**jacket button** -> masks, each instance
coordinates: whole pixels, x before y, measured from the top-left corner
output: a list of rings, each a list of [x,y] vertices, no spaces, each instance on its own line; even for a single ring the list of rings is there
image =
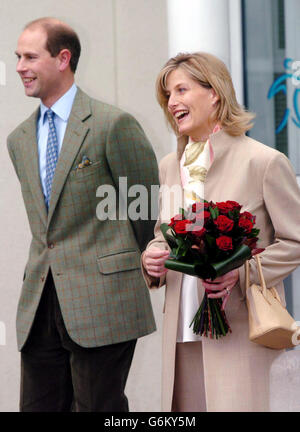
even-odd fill
[[[54,247],[54,245],[55,244],[52,243],[48,244],[48,248],[51,249],[55,248]]]

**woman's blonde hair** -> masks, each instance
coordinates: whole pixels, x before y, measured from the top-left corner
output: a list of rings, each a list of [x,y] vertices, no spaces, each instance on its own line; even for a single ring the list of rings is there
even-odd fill
[[[157,78],[156,85],[157,98],[159,103],[163,110],[167,120],[178,136],[178,129],[173,117],[168,110],[168,100],[166,84],[169,73],[178,68],[180,68],[189,74],[189,76],[205,88],[212,88],[218,96],[219,100],[216,105],[216,110],[214,111],[212,121],[218,121],[226,132],[233,136],[239,136],[251,129],[253,125],[252,120],[256,115],[245,110],[237,101],[230,74],[224,63],[216,57],[210,54],[201,52],[195,53],[180,53],[169,60],[162,69]]]

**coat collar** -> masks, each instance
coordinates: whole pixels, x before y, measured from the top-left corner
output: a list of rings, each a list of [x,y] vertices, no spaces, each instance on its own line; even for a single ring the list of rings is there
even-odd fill
[[[38,150],[36,135],[36,128],[39,112],[39,108],[35,111],[23,125],[22,129],[25,136],[24,143],[22,148],[26,171],[31,190],[41,217],[48,227],[52,217],[65,182],[74,160],[89,130],[88,126],[83,123],[91,116],[90,98],[78,87],[66,130],[62,147],[53,180],[52,191],[48,216],[47,214],[39,173]]]
[[[209,199],[217,185],[218,178],[222,169],[226,166],[230,170],[231,162],[234,154],[236,154],[246,139],[246,135],[236,136],[231,136],[222,129],[217,132],[209,136],[210,145],[210,149],[212,156],[212,164],[208,170],[205,182],[204,199]],[[178,171],[180,174],[180,161],[185,148],[188,142],[188,136],[182,136],[178,138],[177,156],[178,162]]]
[[[211,147],[213,154],[213,163],[217,162],[220,159],[226,154],[231,147],[241,143],[241,139],[246,135],[236,136],[237,137],[232,136],[227,133],[222,129],[217,132],[209,135],[209,139]],[[188,142],[188,136],[180,136],[177,140],[177,156],[180,161],[183,153],[186,146]]]

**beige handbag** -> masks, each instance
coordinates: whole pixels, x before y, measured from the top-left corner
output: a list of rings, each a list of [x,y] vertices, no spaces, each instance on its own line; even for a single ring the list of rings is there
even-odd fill
[[[246,296],[249,320],[249,339],[254,342],[267,347],[275,349],[293,348],[300,343],[300,330],[295,321],[290,315],[287,310],[282,304],[279,296],[275,287],[267,289],[263,275],[259,255],[255,255],[257,265],[257,269],[261,284],[260,286],[255,284],[250,285],[249,272],[249,261],[245,263],[246,273]]]

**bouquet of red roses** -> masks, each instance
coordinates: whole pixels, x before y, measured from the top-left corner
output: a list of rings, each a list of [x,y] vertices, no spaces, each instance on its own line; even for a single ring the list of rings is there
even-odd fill
[[[205,201],[195,203],[186,210],[180,208],[180,213],[172,218],[170,224],[162,224],[160,228],[171,249],[170,259],[166,260],[165,264],[166,268],[205,279],[213,280],[242,265],[255,254],[264,251],[257,248],[259,229],[255,228],[255,216],[246,211],[241,212],[242,205],[234,201],[219,202],[215,203]],[[224,311],[221,308],[222,300],[208,298],[206,291],[203,300],[191,324],[194,333],[206,336],[215,337],[225,336],[231,330]],[[171,230],[171,235],[167,232]]]

